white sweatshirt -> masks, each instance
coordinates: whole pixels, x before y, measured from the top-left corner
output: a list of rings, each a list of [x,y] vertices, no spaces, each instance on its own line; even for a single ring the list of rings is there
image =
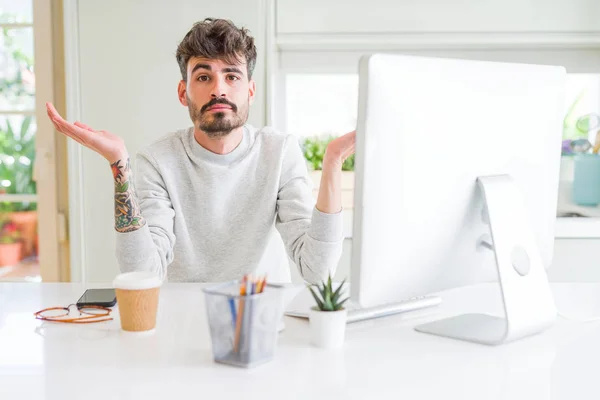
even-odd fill
[[[172,282],[213,282],[237,279],[256,270],[274,225],[282,238],[289,256],[296,264],[302,277],[309,283],[315,283],[334,273],[342,251],[343,231],[342,213],[326,214],[316,209],[306,165],[298,140],[292,135],[281,134],[268,127],[258,130],[246,124],[243,138],[239,146],[226,155],[212,153],[197,143],[193,135],[193,128],[184,129],[166,136],[139,152],[136,159],[134,176],[136,193],[146,225],[136,231],[125,233],[117,232],[117,257],[121,271],[153,271]]]

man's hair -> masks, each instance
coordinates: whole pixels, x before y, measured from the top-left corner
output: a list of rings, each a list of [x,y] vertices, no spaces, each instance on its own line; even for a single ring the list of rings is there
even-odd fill
[[[176,54],[176,58],[179,65],[183,80],[187,81],[187,63],[193,57],[198,57],[221,60],[229,64],[238,64],[245,61],[247,65],[248,80],[251,78],[256,62],[256,49],[253,38],[247,29],[236,27],[230,20],[207,18],[205,20],[194,24],[192,28],[185,36],[178,46]]]

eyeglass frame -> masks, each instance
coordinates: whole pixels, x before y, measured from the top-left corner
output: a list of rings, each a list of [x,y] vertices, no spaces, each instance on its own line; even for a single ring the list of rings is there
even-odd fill
[[[34,317],[39,320],[52,322],[71,323],[75,323],[79,324],[101,322],[113,320],[113,318],[109,316],[112,310],[111,308],[101,306],[85,305],[80,306],[76,304],[70,304],[65,307],[52,307],[43,309],[34,313]],[[66,314],[55,317],[45,317],[41,314],[54,310],[61,310],[66,311]],[[69,315],[71,307],[76,306],[80,314],[80,317],[72,318],[62,318]],[[91,309],[104,310],[106,313],[98,314],[89,314],[81,309]],[[88,315],[81,317],[84,314]]]

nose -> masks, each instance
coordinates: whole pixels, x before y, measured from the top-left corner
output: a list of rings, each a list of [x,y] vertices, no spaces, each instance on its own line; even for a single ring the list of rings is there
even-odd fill
[[[214,84],[211,91],[211,97],[214,98],[222,97],[226,97],[225,88],[225,84],[224,79],[220,78],[213,80]]]

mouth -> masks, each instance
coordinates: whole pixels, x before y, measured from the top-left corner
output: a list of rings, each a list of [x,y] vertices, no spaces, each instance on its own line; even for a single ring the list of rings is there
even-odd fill
[[[229,106],[220,104],[211,107],[206,110],[209,111],[213,111],[215,112],[220,111],[229,110],[233,109]]]

